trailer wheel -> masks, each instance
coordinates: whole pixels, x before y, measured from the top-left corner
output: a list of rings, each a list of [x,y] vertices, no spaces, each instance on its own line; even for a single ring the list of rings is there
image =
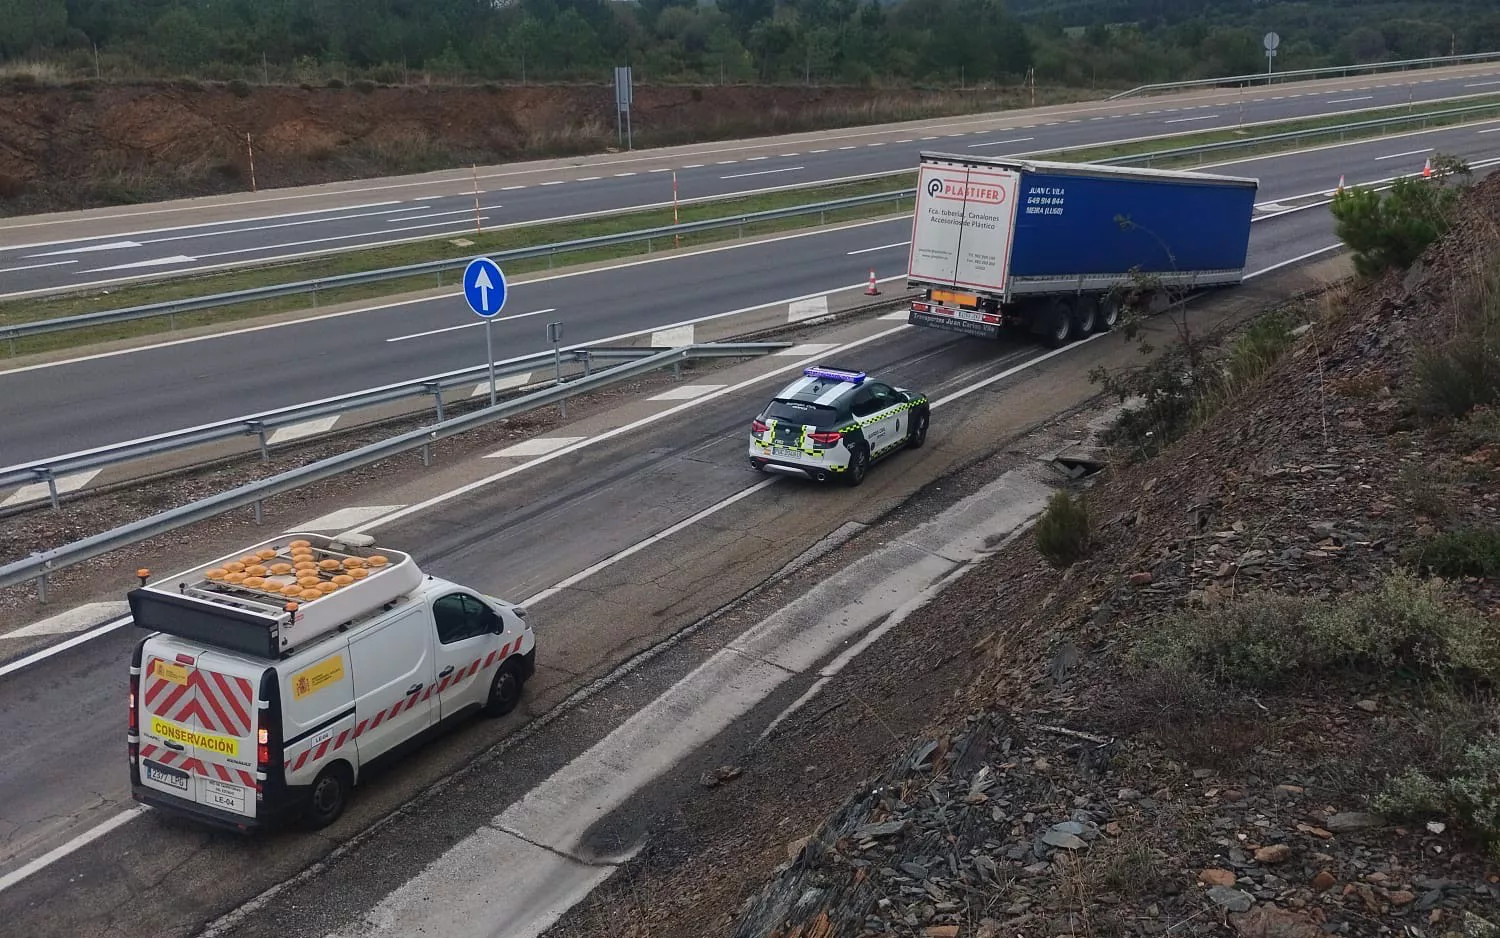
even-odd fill
[[[1068,344],[1074,336],[1074,321],[1072,312],[1067,301],[1058,298],[1043,306],[1039,314],[1039,326],[1044,343],[1051,348],[1059,348]]]
[[[1118,324],[1121,308],[1121,300],[1116,296],[1112,294],[1100,298],[1098,305],[1098,314],[1095,320],[1095,330],[1099,332],[1106,332],[1111,330]]]
[[[1078,296],[1074,305],[1074,326],[1076,335],[1080,337],[1090,335],[1095,331],[1098,317],[1098,301],[1096,297],[1087,294]]]

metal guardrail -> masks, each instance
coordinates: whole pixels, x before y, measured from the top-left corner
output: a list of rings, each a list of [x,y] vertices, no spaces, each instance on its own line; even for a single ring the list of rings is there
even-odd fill
[[[1246,75],[1157,83],[1140,86],[1110,96],[1107,100],[1116,100],[1148,92],[1223,85],[1231,83],[1252,84],[1305,79],[1326,76],[1346,76],[1356,73],[1440,67],[1450,65],[1500,60],[1500,51],[1339,66],[1329,66],[1316,68],[1251,74]]]
[[[257,436],[262,462],[269,461],[271,431],[310,420],[422,396],[433,396],[438,422],[445,420],[443,395],[446,390],[485,381],[489,375],[488,365],[482,365],[331,397],[315,401],[34,461],[0,468],[0,489],[29,484],[46,483],[53,509],[61,508],[56,482],[59,477],[226,440]],[[662,351],[658,348],[581,347],[558,353],[549,351],[519,358],[496,366],[494,373],[497,378],[527,373],[556,366],[558,383],[562,382],[561,362],[581,363],[588,378],[596,362],[641,359]],[[712,345],[713,351],[700,353],[699,358],[735,354],[733,344]]]
[[[24,337],[186,313],[306,293],[316,294],[320,291],[464,269],[471,257],[456,258],[294,282],[206,296],[30,322],[0,328],[0,338],[13,342]],[[911,190],[898,193],[880,193],[738,215],[501,251],[486,255],[498,264],[633,243],[646,242],[649,251],[652,242],[700,232],[739,227],[769,221],[813,215],[910,198]]]
[[[412,450],[423,450],[424,464],[430,463],[430,445],[489,423],[602,388],[608,385],[697,358],[735,356],[748,357],[763,355],[791,347],[791,343],[737,343],[688,346],[658,351],[640,360],[621,364],[566,383],[556,385],[464,415],[430,425],[169,510],[51,550],[39,552],[21,560],[0,566],[0,589],[35,580],[39,582],[41,600],[46,601],[47,577],[52,573],[130,545],[211,518],[240,507],[255,505],[257,524],[261,521],[264,500]]]

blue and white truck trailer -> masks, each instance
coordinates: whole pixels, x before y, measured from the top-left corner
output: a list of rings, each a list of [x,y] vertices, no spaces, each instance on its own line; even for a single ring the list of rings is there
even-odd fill
[[[1126,298],[1147,289],[1193,290],[1239,284],[1243,279],[1258,179],[1179,171],[925,153],[921,153],[907,284],[923,293],[910,304],[909,324],[998,339],[1007,328],[1036,333],[1054,348],[1116,324]]]

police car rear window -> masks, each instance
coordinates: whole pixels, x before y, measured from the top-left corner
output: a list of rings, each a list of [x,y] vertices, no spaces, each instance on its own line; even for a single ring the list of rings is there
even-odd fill
[[[833,426],[838,418],[838,412],[832,407],[797,401],[775,400],[767,409],[766,416],[777,421],[788,421],[800,425],[822,428]]]

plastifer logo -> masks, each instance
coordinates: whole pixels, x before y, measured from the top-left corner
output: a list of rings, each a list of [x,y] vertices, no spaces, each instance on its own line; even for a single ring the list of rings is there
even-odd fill
[[[973,183],[963,179],[949,179],[934,177],[928,181],[926,188],[927,194],[931,197],[949,200],[956,200],[994,205],[998,205],[1004,202],[1006,195],[1004,190],[994,185]]]

